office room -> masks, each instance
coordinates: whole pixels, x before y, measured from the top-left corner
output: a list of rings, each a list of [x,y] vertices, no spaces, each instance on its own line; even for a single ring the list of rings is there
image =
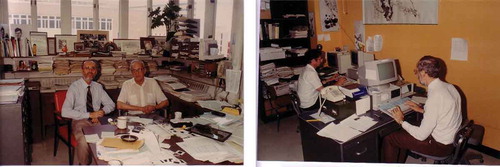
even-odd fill
[[[243,160],[243,49],[243,0],[51,0],[0,0],[1,55],[0,68],[0,165],[183,165],[243,165]]]
[[[500,99],[500,91],[494,87],[500,72],[497,66],[500,62],[497,57],[500,34],[496,27],[500,20],[494,10],[500,6],[500,1],[488,0],[467,1],[441,0],[413,1],[409,0],[317,0],[295,1],[261,0],[259,14],[259,70],[259,106],[257,148],[258,163],[270,165],[278,162],[292,166],[309,164],[322,165],[345,162],[372,163],[394,162],[394,154],[398,155],[396,162],[410,164],[422,164],[445,163],[499,165],[500,135],[498,120],[500,116],[493,105]],[[427,128],[448,129],[441,125],[429,124],[434,116],[428,116],[433,110],[426,100],[433,98],[428,92],[433,86],[430,81],[437,81],[452,88],[455,101],[453,119],[440,116],[438,121],[448,121],[455,126],[449,130],[457,133],[446,134],[448,141],[441,140],[441,133]],[[414,143],[431,140],[448,147],[448,152],[426,154],[427,150],[414,151],[403,144],[395,145],[392,137],[402,133],[409,137],[405,142],[416,140]],[[426,70],[429,58],[440,65],[439,72],[429,76]],[[467,138],[463,148],[453,147],[451,143],[460,143],[450,138]],[[395,106],[399,103],[399,111],[387,108],[388,104]],[[406,104],[417,104],[412,108],[402,111]],[[385,63],[391,64],[384,70],[379,68]],[[426,131],[426,135],[415,134],[416,131]],[[427,130],[418,126],[424,123]],[[451,150],[460,152],[455,154]]]

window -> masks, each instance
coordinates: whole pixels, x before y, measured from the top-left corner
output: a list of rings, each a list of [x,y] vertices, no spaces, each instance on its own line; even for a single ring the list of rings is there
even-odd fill
[[[169,0],[153,0],[152,6],[152,10],[154,10],[159,7],[162,9],[164,8],[167,3],[168,5]],[[166,36],[166,31],[165,26],[161,26],[154,29],[152,29],[152,36]]]
[[[93,30],[94,28],[92,23],[92,28],[89,27],[90,18],[93,18],[93,0],[71,0],[72,20],[72,34],[76,34],[78,29],[79,30]]]
[[[99,30],[113,30],[111,29],[112,27],[112,19],[102,18],[100,19],[101,29]]]
[[[103,17],[105,20],[105,26],[101,25],[100,29],[103,30],[109,31],[109,40],[113,40],[114,38],[118,38],[119,28],[118,29],[119,23],[119,1],[121,0],[99,0],[99,18],[102,23],[103,19],[102,21]]]
[[[204,36],[204,29],[205,5],[205,1],[194,1],[193,9],[194,11],[193,17],[194,19],[198,19],[200,20],[199,25],[200,25],[199,34],[202,39]],[[231,20],[227,17],[224,16],[223,18],[228,18],[223,20]],[[187,0],[181,0],[186,3],[187,3]]]
[[[217,3],[215,30],[215,36],[214,38],[218,41],[219,47],[219,54],[223,54],[227,58],[230,53],[229,47],[230,45],[231,35],[233,7],[233,0],[218,0]],[[226,18],[228,19],[223,19]]]
[[[8,0],[8,4],[9,10],[8,8],[9,18],[9,24],[31,24],[31,12],[30,1],[28,0]]]
[[[61,8],[60,4],[60,0],[37,0],[37,15],[38,31],[47,32],[48,37],[52,37],[56,34],[61,34],[61,23],[60,25],[61,19],[60,8]]]
[[[129,1],[129,24],[128,31],[129,29],[128,38],[133,39],[140,39],[138,38],[143,37],[147,36],[147,31],[146,26],[148,17],[146,16],[148,15],[147,8],[147,0],[132,0],[134,1]]]

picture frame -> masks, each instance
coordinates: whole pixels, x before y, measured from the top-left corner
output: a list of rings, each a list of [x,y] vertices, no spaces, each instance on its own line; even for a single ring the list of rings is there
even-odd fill
[[[141,37],[140,40],[141,49],[143,49],[147,51],[153,50],[151,49],[156,45],[155,38],[149,37]]]
[[[84,51],[85,50],[85,46],[83,42],[76,42],[75,41],[74,46],[75,51]]]
[[[166,36],[150,36],[150,38],[154,38],[155,39],[155,43],[154,47],[158,46],[163,49],[165,48],[165,44],[167,43],[166,37],[167,38]]]
[[[387,5],[384,1],[376,0],[364,0],[362,5],[363,9],[363,23],[366,24],[423,24],[438,25],[438,18],[439,0],[430,0],[410,2],[406,2],[402,1],[397,5]]]
[[[56,41],[55,37],[48,37],[47,39],[48,55],[56,55],[57,53],[56,45]]]
[[[96,42],[103,44],[109,41],[109,31],[105,31],[87,30],[77,30],[77,34],[78,42],[83,42],[85,46],[86,47],[90,47],[94,46]]]
[[[67,51],[65,52],[70,52],[74,51],[74,43],[77,42],[77,36],[75,35],[59,34],[61,35],[55,35],[56,43],[56,52],[59,53],[63,53],[63,49],[65,45],[67,47]]]
[[[126,52],[127,55],[130,55],[135,54],[141,52],[141,44],[140,39],[114,39],[113,41],[122,52]]]
[[[48,55],[48,49],[47,32],[44,32],[30,31],[30,38],[32,50],[32,51],[36,53],[34,55],[40,56],[44,56]]]

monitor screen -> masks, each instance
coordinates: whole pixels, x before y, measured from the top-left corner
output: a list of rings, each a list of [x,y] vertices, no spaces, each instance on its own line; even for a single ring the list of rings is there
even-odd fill
[[[356,51],[352,51],[351,54],[351,64],[354,66],[358,66],[358,52]]]
[[[392,62],[386,62],[379,64],[377,64],[379,79],[380,80],[386,80],[392,78],[396,77],[395,76],[394,66],[394,62],[390,61]]]

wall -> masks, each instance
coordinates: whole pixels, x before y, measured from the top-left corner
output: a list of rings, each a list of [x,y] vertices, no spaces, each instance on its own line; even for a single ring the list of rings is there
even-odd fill
[[[500,134],[500,113],[495,104],[500,101],[500,89],[496,88],[500,80],[500,59],[499,55],[500,51],[500,28],[500,19],[496,11],[500,5],[500,1],[492,0],[459,1],[453,0],[439,0],[438,25],[365,25],[365,36],[372,36],[378,34],[383,36],[384,42],[382,52],[375,52],[376,59],[391,58],[399,59],[401,67],[401,73],[406,80],[417,84],[417,80],[413,73],[416,62],[424,55],[433,55],[444,60],[447,67],[446,81],[458,86],[464,93],[467,104],[467,117],[486,128],[483,145],[500,151],[500,143],[497,138]],[[341,26],[345,31],[334,32],[330,33],[333,41],[327,42],[321,42],[326,50],[330,50],[335,47],[341,47],[345,45],[354,48],[348,37],[352,38],[354,30],[353,25],[354,21],[362,19],[362,0],[337,0],[339,9]],[[468,61],[462,61],[450,60],[451,42],[452,37],[457,37],[467,39],[469,46],[469,56]],[[315,11],[316,27],[316,33],[322,33],[319,22],[318,0],[310,0],[310,7]],[[342,9],[347,9],[345,14]]]

